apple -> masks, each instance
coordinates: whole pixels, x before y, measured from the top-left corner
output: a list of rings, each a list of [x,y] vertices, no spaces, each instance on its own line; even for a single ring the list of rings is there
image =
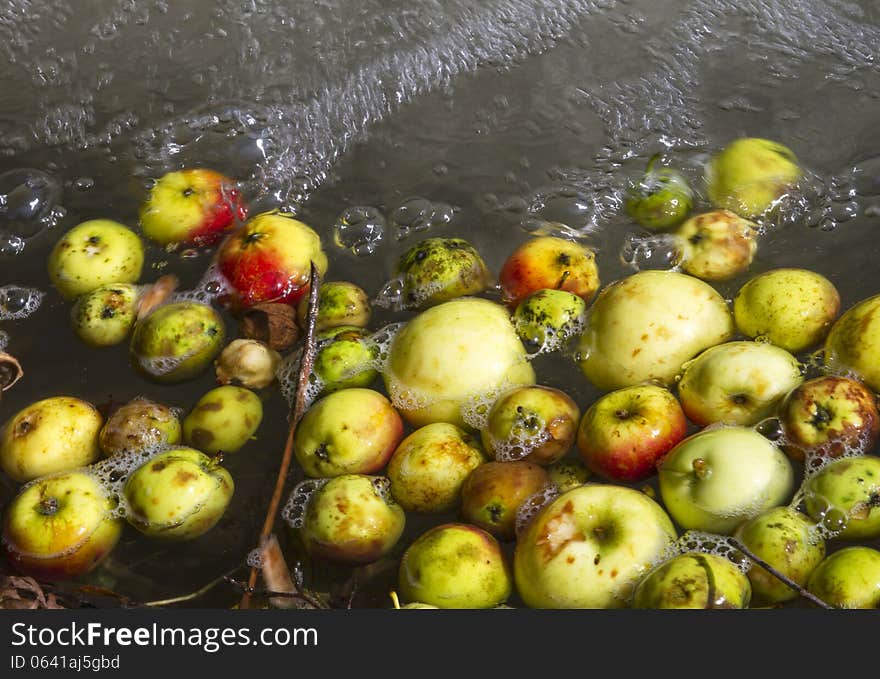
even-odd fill
[[[404,512],[387,491],[387,478],[359,475],[342,475],[333,478],[316,490],[309,500],[303,519],[301,535],[307,550],[313,556],[350,564],[370,563],[389,553],[398,541],[404,530],[405,516]]]
[[[203,452],[211,454],[236,452],[252,438],[262,421],[263,409],[260,399],[253,391],[235,385],[225,385],[213,389],[203,395],[183,421],[182,427],[185,443]]]
[[[855,305],[843,314],[833,325],[826,339],[824,350],[824,358],[826,369],[840,373],[853,373],[875,392],[880,391],[880,295],[875,295]]]
[[[575,242],[552,236],[542,236],[532,239],[517,248],[505,261],[499,275],[503,300],[513,309],[526,297],[537,290],[546,289],[557,289],[573,293],[590,303],[601,285],[594,250]]]
[[[880,607],[880,551],[864,546],[845,547],[827,556],[812,573],[808,585],[808,591],[835,608],[846,609],[875,609]]]
[[[590,479],[591,474],[589,470],[580,459],[564,458],[554,463],[547,468],[548,475],[550,480],[558,489],[561,494],[584,484]]]
[[[476,439],[465,431],[451,424],[438,422],[429,424],[416,430],[400,442],[388,463],[387,474],[390,481],[391,493],[397,502],[407,511],[423,513],[441,513],[454,509],[460,503],[462,486],[471,472],[488,460]]]
[[[140,209],[140,226],[145,236],[163,245],[182,244],[198,246],[208,246],[219,240],[227,231],[246,218],[247,210],[233,179],[212,170],[203,168],[190,168],[167,173],[154,183],[145,202]]]
[[[512,589],[510,570],[497,540],[489,533],[475,526],[458,523],[448,523],[431,528],[416,539],[405,552],[401,560],[398,573],[399,591],[405,600],[426,603],[440,608],[465,609],[492,608],[502,603],[510,596]]]
[[[367,387],[377,378],[378,372],[375,367],[377,360],[376,352],[367,341],[369,334],[365,329],[354,326],[339,326],[318,333],[316,354],[314,358],[311,378],[320,389],[320,393],[324,394],[344,388]]]
[[[880,537],[880,457],[866,456],[862,457],[846,457],[833,460],[807,478],[803,486],[806,511],[816,521],[842,539],[863,539]]]
[[[131,361],[136,370],[146,378],[161,383],[176,383],[195,377],[205,370],[221,350],[225,339],[225,325],[218,312],[208,305],[194,302],[177,302],[160,306],[135,325],[130,346]]]
[[[245,308],[268,302],[280,302],[295,305],[308,293],[312,261],[322,276],[327,271],[328,263],[318,233],[291,214],[276,209],[253,216],[239,229],[229,235],[220,247],[217,256],[219,270],[234,291],[231,301],[234,306]]]
[[[600,484],[587,484],[564,493],[541,509],[525,527],[517,541],[514,558],[514,571],[517,590],[525,603],[531,608],[623,608],[628,605],[635,583],[673,544],[677,536],[670,517],[656,502],[643,493],[623,486]]]
[[[67,396],[59,396],[45,399],[30,404],[8,419],[0,432],[0,467],[13,481],[24,482],[46,475],[88,465],[100,458],[98,438],[104,419],[93,405],[78,398]]]
[[[83,222],[69,230],[57,241],[48,258],[48,273],[56,289],[67,299],[72,299],[107,284],[135,283],[141,275],[144,257],[143,245],[139,237],[129,228],[115,221],[100,219]]]
[[[632,605],[634,609],[747,609],[751,600],[752,590],[750,581],[740,569],[726,558],[709,553],[692,552],[675,556],[656,567],[641,580],[635,589]]]
[[[589,469],[607,480],[626,482],[637,482],[655,474],[658,461],[685,437],[687,426],[685,415],[675,397],[667,389],[654,385],[637,385],[606,394],[593,403],[581,419],[577,436],[577,445],[582,458]]]
[[[484,448],[499,461],[524,460],[545,466],[553,463],[565,455],[573,446],[581,413],[573,399],[559,389],[543,386],[524,386],[515,388],[503,394],[491,407],[486,426],[481,432]]]
[[[105,456],[109,457],[115,455],[147,451],[179,443],[182,434],[180,422],[175,411],[164,405],[142,397],[137,397],[120,407],[111,414],[100,430],[99,445]]]
[[[757,225],[727,210],[716,210],[691,217],[676,230],[674,236],[680,255],[680,265],[685,272],[706,281],[723,281],[733,277],[747,270],[752,261],[757,248]]]
[[[572,293],[563,290],[543,289],[531,293],[518,304],[513,315],[513,321],[517,334],[527,347],[543,351],[552,351],[564,349],[570,341],[582,332],[586,315],[586,304],[582,298]]]
[[[230,384],[251,389],[260,389],[268,386],[275,381],[281,358],[279,353],[262,342],[252,339],[235,339],[223,349],[215,363],[216,377],[218,383],[222,385]]]
[[[130,284],[110,284],[95,289],[79,297],[73,306],[71,312],[71,320],[74,331],[80,339],[88,345],[97,347],[114,345],[123,341],[128,335],[135,323],[139,296],[137,287]]]
[[[668,229],[680,223],[686,216],[693,204],[694,194],[685,177],[679,172],[671,168],[656,165],[658,157],[653,157],[638,184],[632,186],[625,204],[627,212],[642,226],[652,231]]]
[[[673,382],[684,363],[705,349],[730,339],[734,331],[733,319],[723,298],[711,286],[696,278],[681,273],[662,271],[643,271],[627,277],[604,288],[588,313],[587,325],[578,343],[576,359],[583,373],[595,386],[604,391],[614,390],[652,380],[667,386]]]
[[[71,579],[92,571],[110,552],[118,542],[122,529],[122,521],[113,516],[114,503],[96,478],[86,471],[74,470],[37,479],[21,489],[6,508],[2,530],[2,546],[8,561],[16,570],[41,580],[60,581]]]
[[[753,425],[774,414],[778,405],[786,395],[803,381],[801,365],[796,358],[783,349],[763,342],[735,341],[709,348],[686,365],[678,387],[678,394],[687,417],[696,424],[703,426],[716,422],[743,425]]]
[[[531,496],[537,493],[550,483],[550,477],[543,467],[524,461],[500,462],[491,461],[476,467],[466,479],[461,489],[462,509],[462,516],[467,522],[482,528],[501,540],[510,540],[515,537],[517,512],[521,504]]]
[[[791,458],[802,462],[807,457],[838,457],[847,452],[864,452],[873,448],[880,434],[880,418],[874,393],[856,380],[832,375],[828,375],[806,381],[790,393],[781,406],[779,417],[784,435],[785,449]]]
[[[177,540],[188,540],[201,536],[217,524],[229,505],[234,491],[233,479],[227,470],[221,466],[218,458],[212,458],[192,448],[177,447],[158,454],[133,471],[127,479],[123,488],[127,519],[132,526],[149,537]]]
[[[749,280],[739,291],[734,300],[733,309],[737,329],[748,337],[755,338],[760,337],[792,353],[797,353],[821,343],[826,336],[840,309],[840,296],[834,285],[825,276],[804,269],[784,268],[765,272]]]
[[[329,281],[322,283],[319,291],[318,302],[318,311],[316,321],[316,331],[319,332],[341,326],[348,326],[367,327],[372,313],[372,307],[368,296],[364,290],[353,283],[345,281]],[[308,310],[308,297],[303,297],[297,307],[297,317],[301,328],[306,328]]]
[[[311,477],[331,477],[346,474],[373,474],[385,467],[403,437],[403,423],[401,417],[386,397],[378,392],[363,388],[350,388],[333,392],[314,403],[306,412],[297,427],[294,440],[294,454],[307,475]]]
[[[802,175],[797,159],[792,151],[784,145],[770,140],[758,138],[742,138],[734,141],[712,157],[706,168],[706,178],[709,198],[714,206],[732,211],[746,218],[756,218],[769,210],[795,185]]]
[[[425,310],[412,319],[391,340],[387,365],[382,373],[386,388],[395,405],[412,425],[420,426],[433,422],[446,422],[466,428],[463,410],[480,400],[493,399],[503,390],[535,381],[534,371],[504,307],[484,299],[465,297],[446,302]]]
[[[743,521],[753,518],[768,509],[783,504],[792,493],[794,481],[793,469],[786,455],[753,429],[739,426],[730,426],[705,430],[686,438],[673,449],[659,466],[659,487],[664,505],[675,521],[684,529],[729,534]]]
[[[825,544],[810,518],[790,507],[778,507],[769,510],[738,526],[733,535],[748,549],[782,574],[799,585],[805,586],[811,574],[825,556]],[[767,604],[774,604],[796,599],[799,593],[755,563],[747,573],[755,600]]]
[[[490,286],[492,277],[478,251],[468,241],[458,238],[429,238],[418,243],[406,251],[398,260],[395,272],[400,278],[402,286],[401,295],[402,307],[409,309],[421,309],[462,296],[479,294]]]

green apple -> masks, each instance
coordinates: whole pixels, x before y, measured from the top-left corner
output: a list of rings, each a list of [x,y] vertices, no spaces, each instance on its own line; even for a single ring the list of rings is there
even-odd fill
[[[808,582],[808,591],[835,608],[848,609],[875,609],[880,607],[880,551],[864,546],[846,547],[826,557],[813,572]]]
[[[658,157],[651,159],[645,172],[638,184],[632,187],[625,204],[627,212],[642,226],[652,231],[668,229],[680,223],[686,216],[693,204],[694,194],[685,177],[679,172],[668,167],[657,166]]]
[[[582,332],[586,314],[586,304],[582,298],[565,290],[543,289],[531,293],[518,304],[513,315],[513,322],[517,333],[527,347],[545,351],[553,351],[565,348],[571,340]]]
[[[389,553],[403,533],[405,522],[405,513],[385,489],[388,479],[361,475],[342,475],[330,479],[311,496],[303,520],[301,531],[303,541],[311,555],[331,560],[351,564],[370,563]]]
[[[695,553],[680,554],[662,563],[646,575],[638,584],[633,595],[632,607],[638,609],[746,609],[749,605],[752,593],[750,581],[740,569],[726,558],[709,553]]]
[[[683,528],[729,535],[742,521],[753,518],[768,509],[783,504],[792,493],[794,481],[793,469],[786,455],[769,441],[750,427],[731,426],[705,430],[688,437],[672,450],[659,467],[659,486],[663,502],[672,517]]]
[[[372,308],[369,298],[364,290],[353,283],[345,281],[330,281],[322,283],[319,291],[316,330],[318,332],[341,326],[367,327],[372,313]],[[306,327],[308,311],[308,298],[304,297],[299,303],[297,309],[297,317],[302,328]]]
[[[506,310],[501,306],[488,300],[466,297],[439,304],[420,313],[395,335],[390,346],[388,364],[383,373],[386,387],[395,405],[412,425],[419,426],[434,422],[447,422],[465,428],[463,410],[482,396],[493,396],[505,389],[535,382],[535,375],[522,344],[517,336]]]
[[[227,470],[220,465],[219,461],[191,448],[177,447],[158,454],[132,472],[124,484],[123,493],[127,506],[126,517],[131,525],[147,536],[166,539],[187,540],[201,536],[217,524],[229,505],[234,491],[233,479]]]
[[[451,424],[438,422],[421,427],[401,441],[388,463],[387,475],[391,484],[391,492],[396,501],[407,511],[423,513],[440,513],[452,510],[460,504],[462,486],[470,473],[488,460],[476,439],[465,431]]]
[[[636,581],[674,544],[676,533],[670,518],[656,502],[641,492],[622,486],[599,484],[588,484],[565,492],[541,509],[526,526],[517,541],[514,559],[514,570],[517,589],[526,604],[534,608],[622,608],[628,606]]]
[[[599,389],[609,391],[653,380],[668,386],[672,383],[684,363],[705,349],[730,339],[734,331],[733,319],[723,298],[711,286],[696,278],[675,272],[657,271],[643,271],[625,278],[605,288],[590,309],[585,330],[579,341],[577,361],[584,374]]]
[[[558,460],[566,454],[574,444],[581,412],[572,398],[560,390],[544,386],[524,386],[512,389],[497,399],[490,409],[486,426],[481,432],[483,444],[487,451],[499,461],[524,460],[546,466]]]
[[[755,218],[766,212],[797,183],[802,174],[794,153],[786,146],[770,140],[758,138],[741,138],[732,142],[713,157],[706,167],[706,179],[709,199],[715,207],[727,209],[747,218]]]
[[[2,531],[2,546],[9,563],[19,571],[39,579],[52,581],[72,579],[90,572],[106,557],[118,542],[122,529],[122,521],[113,516],[114,503],[95,477],[84,471],[74,470],[37,479],[21,489],[6,508]]]
[[[499,462],[493,461],[479,466],[470,473],[461,489],[462,506],[461,513],[464,520],[489,532],[500,540],[509,540],[515,537],[517,510],[526,499],[542,490],[551,481],[547,472],[543,467],[524,461]]]
[[[874,393],[857,380],[831,375],[827,375],[804,382],[785,399],[780,410],[779,417],[784,435],[785,449],[792,459],[802,461],[807,457],[839,457],[845,453],[864,452],[872,449],[880,435],[880,418]]]
[[[769,510],[738,526],[733,535],[751,552],[798,585],[805,586],[811,574],[825,556],[825,544],[810,518],[790,507],[778,507]],[[768,604],[774,604],[796,599],[799,593],[755,563],[747,573],[752,586],[752,591],[756,601]]]
[[[144,256],[143,246],[139,237],[129,228],[117,222],[102,219],[83,222],[69,230],[57,241],[48,258],[48,271],[53,284],[65,298],[72,299],[107,284],[134,283],[140,278]]]
[[[159,383],[175,383],[195,377],[206,369],[222,349],[225,338],[225,325],[218,312],[208,305],[194,302],[176,302],[159,307],[135,325],[130,347],[132,364],[144,376]]]
[[[176,414],[171,408],[142,397],[137,397],[117,409],[105,422],[99,434],[99,445],[105,456],[147,451],[169,445],[175,445],[180,441],[182,432],[180,422]]]
[[[837,372],[853,372],[859,377],[875,392],[880,391],[880,295],[875,295],[857,304],[844,313],[833,325],[826,340],[824,358],[827,369]]]
[[[311,477],[331,477],[346,474],[372,474],[384,468],[403,437],[403,423],[401,417],[385,396],[375,391],[362,388],[351,388],[333,392],[314,403],[306,412],[297,427],[294,440],[294,454],[307,475]]]
[[[45,399],[32,403],[8,419],[0,432],[0,467],[13,481],[24,482],[42,476],[91,464],[100,458],[98,438],[104,420],[97,409],[89,403],[75,397],[59,396]]]
[[[71,309],[71,319],[73,328],[78,337],[87,344],[95,347],[115,345],[123,341],[128,335],[135,323],[139,296],[137,286],[122,283],[101,286],[79,297]]]
[[[554,463],[547,468],[549,479],[559,490],[561,494],[584,484],[590,479],[591,473],[580,459],[564,458]]]
[[[149,238],[163,245],[182,243],[198,246],[205,246],[213,244],[238,223],[246,218],[247,212],[239,191],[232,179],[215,171],[204,168],[189,168],[164,174],[151,188],[147,199],[140,210],[140,223],[143,233]]]
[[[869,456],[859,457],[845,457],[831,461],[807,479],[804,484],[804,499],[807,512],[813,519],[842,539],[863,539],[880,537],[880,458]]]
[[[779,403],[803,381],[801,365],[794,356],[783,349],[763,342],[735,341],[709,348],[685,366],[678,388],[679,397],[684,411],[690,420],[702,427],[715,422],[742,425],[753,425],[774,414]]]
[[[218,383],[223,385],[230,384],[251,389],[260,389],[268,386],[275,380],[277,371],[281,361],[281,357],[279,353],[262,342],[252,339],[235,339],[223,349],[215,363],[216,377]]]
[[[686,273],[707,281],[723,281],[733,277],[747,270],[757,250],[757,225],[727,210],[716,210],[691,217],[680,226],[673,235],[679,251],[681,267]]]
[[[805,269],[783,268],[765,272],[749,280],[737,293],[733,306],[735,322],[738,330],[751,338],[762,338],[792,353],[797,353],[821,343],[826,336],[840,309],[840,296],[834,285],[822,275]]]
[[[211,454],[236,452],[252,438],[262,421],[263,410],[260,398],[252,391],[235,385],[224,385],[211,390],[202,396],[183,421],[183,434],[185,442],[203,452]]]
[[[365,329],[354,326],[338,326],[321,332],[317,336],[317,347],[313,365],[312,374],[321,388],[320,393],[326,394],[344,388],[367,387],[377,378],[378,372],[375,367],[377,358],[376,353],[367,340],[369,333]]]
[[[504,602],[511,595],[512,583],[510,571],[498,542],[492,535],[481,529],[467,524],[449,523],[432,528],[418,537],[405,552],[399,566],[399,591],[405,600],[422,602],[442,608],[463,609],[491,608]]]
[[[479,294],[488,288],[493,279],[479,253],[468,241],[458,238],[429,238],[418,243],[406,251],[397,262],[395,274],[400,276],[402,281],[401,302],[406,309],[422,309],[462,296]]]

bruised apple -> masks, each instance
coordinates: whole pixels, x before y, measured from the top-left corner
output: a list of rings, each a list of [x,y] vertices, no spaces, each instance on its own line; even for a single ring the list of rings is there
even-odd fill
[[[701,214],[690,218],[679,227],[674,234],[680,253],[682,270],[705,281],[724,281],[746,270],[751,263],[757,248],[757,225],[727,210],[719,210]]]
[[[464,519],[503,540],[513,539],[515,534],[517,511],[524,501],[544,488],[551,481],[547,471],[542,467],[526,461],[497,462],[493,461],[481,465],[471,472],[461,489],[462,503],[462,515]]]

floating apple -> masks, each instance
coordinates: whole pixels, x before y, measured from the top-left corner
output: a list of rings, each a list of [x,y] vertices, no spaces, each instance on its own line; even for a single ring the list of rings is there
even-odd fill
[[[171,408],[142,397],[138,397],[121,406],[107,420],[99,432],[99,446],[106,457],[115,455],[145,451],[179,443],[182,434],[180,422],[176,414]]]
[[[561,494],[584,484],[589,480],[591,475],[589,470],[580,459],[563,458],[549,466],[547,470],[550,480],[559,490]]]
[[[808,590],[823,601],[834,607],[844,609],[875,609],[880,607],[880,551],[864,546],[846,547],[826,557],[813,572],[808,582]]]
[[[92,346],[111,346],[121,342],[125,339],[135,323],[139,295],[136,286],[129,284],[112,284],[99,287],[79,297],[71,309],[71,320],[74,331],[83,342]]]
[[[763,342],[735,341],[709,348],[686,366],[678,387],[679,398],[688,418],[702,427],[715,422],[743,425],[753,425],[774,414],[778,405],[785,396],[803,382],[800,362],[784,349]]]
[[[600,287],[599,275],[593,250],[578,243],[557,237],[541,236],[528,241],[516,249],[503,264],[499,277],[504,301],[514,309],[527,295],[542,289],[557,289],[573,293],[589,304]]]
[[[32,403],[8,419],[0,432],[0,467],[14,481],[23,482],[57,472],[66,471],[93,463],[100,457],[98,438],[104,420],[97,409],[89,403],[74,397],[60,396],[45,399]]]
[[[733,277],[747,270],[752,261],[757,248],[757,225],[727,210],[718,210],[694,216],[683,223],[676,231],[674,235],[680,254],[681,267],[687,273],[707,281],[723,281]]]
[[[876,295],[857,304],[844,313],[833,325],[826,340],[824,358],[827,368],[840,372],[853,372],[859,377],[875,392],[880,391],[880,312],[880,295]]]
[[[121,535],[122,521],[112,515],[114,505],[104,489],[94,476],[84,471],[71,471],[38,479],[21,489],[6,508],[2,532],[2,546],[9,563],[20,572],[42,580],[54,581],[71,579],[89,573],[110,553]]]
[[[327,270],[328,262],[317,233],[290,213],[274,210],[253,216],[239,229],[228,236],[218,251],[217,262],[220,271],[234,291],[233,305],[245,308],[267,302],[280,302],[296,305],[308,292],[310,281],[310,265],[313,261],[322,276]]]
[[[225,385],[211,390],[202,396],[183,421],[183,435],[186,443],[205,453],[214,454],[220,452],[229,453],[236,452],[248,442],[257,430],[262,420],[263,410],[261,400],[254,392],[239,386]]]
[[[222,350],[215,364],[217,382],[224,385],[229,384],[250,389],[261,389],[275,381],[278,368],[282,358],[279,353],[262,342],[252,339],[235,339]]]
[[[450,523],[434,527],[417,538],[404,553],[399,569],[399,589],[404,599],[430,604],[442,608],[465,609],[490,608],[502,603],[510,596],[512,589],[510,571],[497,540],[484,530],[467,524]]]
[[[534,383],[534,372],[504,307],[487,300],[467,297],[445,302],[420,313],[398,332],[391,343],[387,368],[383,373],[386,387],[395,405],[413,426],[443,421],[466,427],[462,410],[482,395],[490,395],[515,386]]]
[[[758,138],[741,138],[732,142],[713,157],[706,168],[706,178],[709,198],[716,207],[730,210],[746,218],[756,218],[772,208],[780,198],[790,191],[802,175],[795,154],[786,146],[770,140]]]
[[[640,581],[634,592],[632,607],[638,609],[747,609],[751,600],[752,591],[750,581],[742,571],[728,559],[709,553],[695,553],[680,554],[657,566]]]
[[[527,347],[547,351],[552,351],[565,348],[568,343],[582,332],[586,314],[586,304],[582,298],[572,293],[563,290],[543,289],[532,293],[523,299],[517,306],[513,315],[513,321],[518,335]]]
[[[422,309],[458,297],[478,294],[488,288],[492,281],[492,277],[478,251],[468,241],[458,238],[429,238],[408,249],[399,259],[396,266],[396,274],[400,276],[402,281],[401,299],[404,306],[411,309]]]
[[[867,456],[863,457],[850,457],[833,460],[807,479],[804,485],[804,499],[807,512],[815,521],[820,522],[840,539],[853,539],[874,538],[880,536],[880,457]]]
[[[318,333],[316,354],[314,360],[312,374],[320,381],[321,393],[325,394],[345,388],[367,387],[377,378],[378,372],[375,367],[377,358],[376,353],[367,340],[369,334],[365,329],[354,326],[339,326]]]
[[[331,477],[346,474],[372,474],[382,469],[391,457],[403,435],[403,423],[399,414],[385,396],[375,391],[362,388],[351,388],[334,392],[320,399],[308,409],[297,427],[294,443],[294,454],[307,475],[313,477]]]
[[[669,513],[682,528],[730,535],[738,524],[786,501],[792,492],[794,479],[793,469],[786,455],[752,428],[732,426],[705,430],[686,438],[674,448],[659,466],[659,484],[662,500]]]
[[[369,298],[364,290],[353,283],[345,281],[329,281],[322,283],[319,291],[318,304],[318,312],[316,320],[316,331],[322,331],[341,326],[348,326],[367,327],[372,313],[372,308]],[[297,309],[297,317],[301,327],[305,328],[308,314],[308,300],[305,296],[299,303]]]
[[[487,451],[500,461],[518,460],[522,459],[541,465],[549,465],[563,457],[573,446],[581,413],[573,399],[559,389],[543,386],[524,386],[510,390],[496,400],[489,412],[487,425],[481,432],[483,444]]]
[[[579,341],[577,361],[584,374],[598,388],[608,391],[653,380],[669,385],[679,373],[683,364],[705,349],[728,340],[734,332],[733,319],[723,298],[711,287],[699,279],[680,273],[660,271],[644,271],[618,281],[603,290],[589,311],[587,325]]]
[[[509,540],[515,537],[517,510],[526,499],[542,490],[550,481],[550,477],[543,467],[524,461],[490,462],[481,465],[472,471],[465,481],[461,490],[462,506],[462,515],[465,520],[489,532],[501,540]]]
[[[692,206],[694,194],[685,177],[679,172],[671,168],[657,165],[658,157],[654,157],[648,164],[646,171],[638,183],[632,187],[625,205],[627,212],[642,226],[653,231],[670,228],[678,224],[686,217]]]
[[[749,280],[737,293],[733,307],[737,330],[752,338],[763,338],[793,354],[817,345],[825,338],[840,309],[840,296],[834,285],[825,277],[817,273],[802,269],[785,268],[768,271]]]
[[[654,385],[639,385],[615,391],[603,396],[588,409],[579,425],[577,441],[579,451],[585,463],[592,471],[609,480],[632,482],[642,480],[656,473],[656,463],[685,437],[687,426],[685,415],[677,400],[667,389]]]
[[[807,457],[838,457],[847,452],[864,452],[873,448],[880,435],[880,420],[875,395],[861,383],[849,378],[828,375],[806,381],[788,395],[782,405],[779,416],[785,438],[785,449],[791,458],[802,462]]]
[[[600,484],[587,484],[564,493],[543,508],[527,525],[517,541],[514,559],[514,568],[517,590],[526,604],[534,608],[622,608],[628,606],[635,582],[671,547],[677,536],[669,517],[657,503],[641,492],[621,486]]]
[[[140,277],[144,258],[143,245],[139,237],[129,228],[115,221],[101,219],[83,222],[69,230],[57,241],[48,258],[48,272],[53,284],[65,298],[72,299],[107,284],[134,283]]]

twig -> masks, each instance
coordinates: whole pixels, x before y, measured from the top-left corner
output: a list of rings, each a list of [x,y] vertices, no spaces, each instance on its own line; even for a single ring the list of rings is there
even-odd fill
[[[219,584],[223,582],[228,582],[232,574],[239,570],[240,565],[233,569],[213,580],[201,588],[193,592],[183,595],[166,599],[145,602],[139,605],[145,607],[160,607],[193,600],[206,593]]]
[[[318,292],[321,281],[320,274],[315,263],[311,261],[310,270],[310,285],[305,343],[298,376],[295,401],[287,439],[274,490],[259,539],[258,546],[270,537],[276,520],[292,458],[294,437],[297,426],[306,408],[306,392],[314,361],[316,345],[316,325],[318,309]],[[250,606],[251,592],[256,585],[257,575],[257,568],[252,565],[248,581],[248,587],[243,594],[239,608],[246,609]]]

